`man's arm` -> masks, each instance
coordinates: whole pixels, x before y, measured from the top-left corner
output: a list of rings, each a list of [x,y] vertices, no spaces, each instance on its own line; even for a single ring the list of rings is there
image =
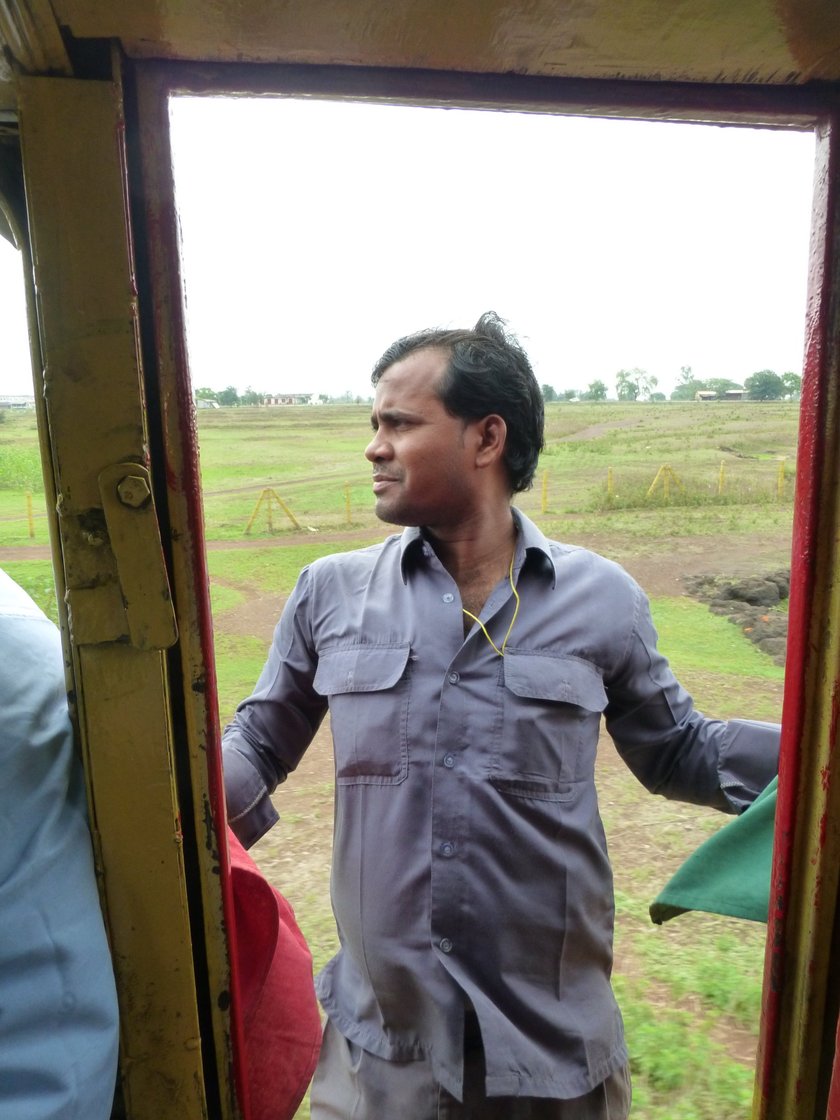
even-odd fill
[[[642,783],[653,792],[692,803],[709,805],[730,813],[743,811],[778,773],[779,725],[738,719],[726,721],[706,718],[694,708],[692,699],[675,678],[664,656],[657,650],[657,637],[645,596],[640,592],[637,620],[623,656],[611,680],[605,681],[609,700],[606,712],[607,728],[620,754]]]
[[[318,730],[327,708],[326,699],[315,692],[312,683],[318,662],[309,626],[310,576],[305,568],[276,628],[268,659],[251,696],[240,704],[223,737],[223,754],[228,821],[236,836],[246,848],[251,846],[279,819],[269,796],[296,766]]]

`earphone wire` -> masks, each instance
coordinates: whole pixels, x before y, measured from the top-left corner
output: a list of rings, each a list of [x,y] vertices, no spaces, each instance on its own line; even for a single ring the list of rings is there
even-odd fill
[[[509,582],[515,601],[514,612],[500,650],[491,637],[485,625],[480,619],[465,608],[462,608],[463,613],[479,625],[486,639],[498,656],[503,657],[506,646],[517,617],[520,605],[520,597],[512,579],[515,551],[511,558],[509,573]]]

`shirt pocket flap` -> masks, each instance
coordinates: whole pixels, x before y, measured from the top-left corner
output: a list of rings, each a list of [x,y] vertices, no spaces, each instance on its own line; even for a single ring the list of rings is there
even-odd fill
[[[324,696],[385,690],[394,687],[404,675],[409,657],[410,645],[392,646],[361,645],[324,651],[320,656],[313,683],[316,691]]]
[[[601,712],[606,708],[607,698],[602,678],[594,666],[580,659],[540,654],[522,654],[506,649],[503,665],[505,686],[512,692],[522,698],[544,700],[572,704],[592,712]]]

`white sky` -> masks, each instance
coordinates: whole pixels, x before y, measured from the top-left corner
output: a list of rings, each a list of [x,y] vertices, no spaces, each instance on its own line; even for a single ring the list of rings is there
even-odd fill
[[[562,391],[603,379],[612,397],[618,369],[641,367],[669,394],[684,364],[699,378],[726,377],[740,383],[758,369],[801,372],[814,141],[810,133],[275,99],[233,101],[207,98],[174,101],[172,119],[188,306],[190,360],[194,385],[244,390],[370,394],[369,370],[384,348],[398,336],[426,326],[469,326],[488,308],[504,316],[529,351],[539,381]],[[0,241],[0,305],[3,309],[0,390],[31,392],[18,261],[12,248]]]

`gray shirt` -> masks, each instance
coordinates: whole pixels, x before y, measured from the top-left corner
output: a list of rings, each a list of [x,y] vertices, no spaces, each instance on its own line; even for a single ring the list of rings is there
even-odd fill
[[[549,541],[517,510],[518,534],[512,575],[521,603],[502,658],[476,623],[465,640],[459,589],[419,530],[412,527],[371,548],[318,560],[303,571],[276,630],[268,660],[253,695],[240,706],[224,737],[226,785],[231,826],[250,845],[277,819],[268,795],[296,766],[329,706],[337,766],[332,898],[342,948],[318,977],[319,998],[340,1032],[376,1055],[401,1061],[428,1054],[441,1085],[461,1096],[464,1001],[475,1007],[486,1053],[488,1094],[569,1098],[586,1093],[626,1060],[621,1018],[610,987],[614,909],[612,878],[593,780],[601,715],[621,755],[648,790],[733,813],[748,805],[777,772],[778,728],[769,724],[704,719],[659,654],[646,597],[618,565],[583,549]],[[507,578],[490,595],[480,617],[500,649],[516,606]]]

